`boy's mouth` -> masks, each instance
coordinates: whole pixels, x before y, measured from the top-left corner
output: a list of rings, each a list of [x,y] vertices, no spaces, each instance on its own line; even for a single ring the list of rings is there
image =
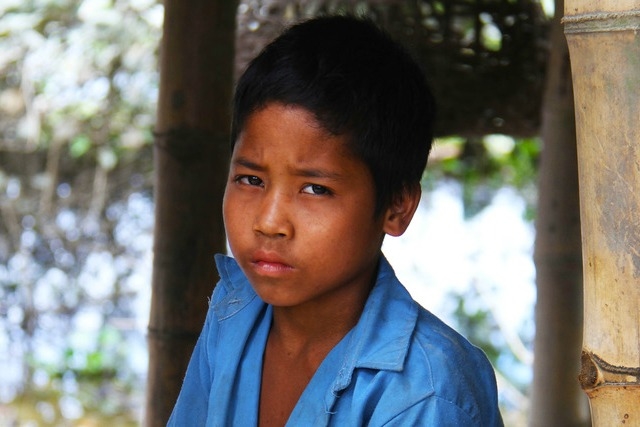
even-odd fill
[[[262,274],[275,274],[287,272],[293,270],[293,267],[287,263],[279,256],[273,253],[257,252],[252,258],[251,263],[257,271]]]

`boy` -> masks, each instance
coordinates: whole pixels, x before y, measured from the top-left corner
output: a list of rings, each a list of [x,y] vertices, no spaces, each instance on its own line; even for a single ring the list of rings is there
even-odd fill
[[[420,181],[431,145],[434,104],[419,68],[401,48],[370,22],[348,17],[324,17],[291,27],[254,59],[237,84],[233,110],[232,135],[233,151],[223,205],[225,226],[233,258],[215,257],[221,279],[214,291],[205,325],[194,352],[169,425],[262,426],[355,426],[366,425],[491,426],[502,425],[497,403],[494,373],[484,354],[410,298],[380,251],[384,235],[399,236],[406,230],[420,200]]]

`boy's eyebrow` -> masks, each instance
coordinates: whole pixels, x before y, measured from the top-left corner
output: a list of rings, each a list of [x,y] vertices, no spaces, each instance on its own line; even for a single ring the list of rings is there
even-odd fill
[[[297,176],[311,178],[324,178],[334,180],[342,179],[342,175],[336,172],[318,168],[293,168],[292,173]],[[233,162],[233,164],[244,167],[253,171],[264,172],[268,168],[243,157],[238,157]]]
[[[237,157],[233,162],[234,164],[245,167],[252,170],[259,171],[263,171],[267,169],[263,166],[258,164],[247,159],[242,157]]]
[[[302,177],[313,178],[325,178],[335,180],[339,180],[342,176],[341,174],[323,169],[313,168],[297,168],[293,170],[294,175]]]

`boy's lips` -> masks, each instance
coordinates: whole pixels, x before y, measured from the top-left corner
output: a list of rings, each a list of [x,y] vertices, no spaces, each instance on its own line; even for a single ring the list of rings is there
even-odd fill
[[[293,266],[287,263],[284,259],[277,255],[272,253],[257,252],[252,258],[251,263],[258,274],[264,274],[268,275],[285,273],[293,270]]]

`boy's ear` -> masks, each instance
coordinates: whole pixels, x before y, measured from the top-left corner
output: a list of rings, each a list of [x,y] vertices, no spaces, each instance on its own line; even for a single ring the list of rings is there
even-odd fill
[[[384,214],[384,220],[383,231],[387,234],[393,236],[400,236],[405,232],[411,221],[420,201],[421,193],[421,188],[419,184],[406,189],[399,195],[394,198]]]

